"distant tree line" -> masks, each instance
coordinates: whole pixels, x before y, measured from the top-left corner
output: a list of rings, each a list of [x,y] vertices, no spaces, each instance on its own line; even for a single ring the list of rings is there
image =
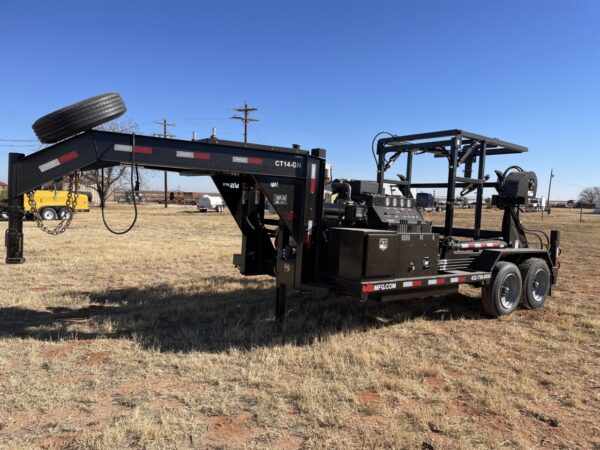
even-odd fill
[[[596,186],[592,187],[588,187],[582,190],[579,195],[578,199],[580,203],[590,203],[594,204],[600,201],[600,186]]]

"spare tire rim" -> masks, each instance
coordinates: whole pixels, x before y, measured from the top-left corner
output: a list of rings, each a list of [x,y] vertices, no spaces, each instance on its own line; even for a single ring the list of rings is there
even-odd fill
[[[501,288],[501,292],[500,303],[504,309],[511,309],[515,305],[518,300],[519,288],[520,283],[516,275],[511,273],[504,278]]]
[[[548,285],[548,278],[547,274],[544,270],[540,268],[535,273],[533,279],[532,285],[531,292],[533,298],[537,303],[541,302],[545,299]]]

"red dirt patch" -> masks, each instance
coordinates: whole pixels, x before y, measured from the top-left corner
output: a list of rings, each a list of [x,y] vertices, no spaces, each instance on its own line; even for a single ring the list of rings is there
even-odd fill
[[[38,442],[39,448],[46,450],[50,450],[68,448],[73,442],[77,433],[72,432],[49,436],[42,439]]]
[[[436,377],[426,377],[424,380],[425,384],[429,387],[433,388],[434,390],[438,390],[442,389],[444,385],[444,381]]]
[[[42,351],[42,357],[50,359],[57,359],[61,360],[72,354],[74,351],[80,347],[90,344],[91,340],[73,340],[75,341],[70,341],[63,344],[53,344],[48,347]]]
[[[89,365],[94,366],[100,366],[106,363],[110,355],[111,354],[107,351],[98,351],[100,352],[95,352],[88,356],[87,361]]]
[[[249,423],[252,417],[250,413],[245,412],[234,416],[214,416],[206,417],[206,421],[210,424],[206,434],[203,437],[202,442],[203,446],[225,446],[235,448],[245,448],[255,438],[265,433],[265,429],[261,427],[253,425]]]
[[[274,443],[273,448],[284,450],[295,450],[301,448],[303,440],[302,438],[288,434],[281,434]]]
[[[356,393],[356,397],[358,398],[359,402],[370,408],[374,409],[378,409],[382,403],[382,399],[379,393],[374,390],[364,390]]]

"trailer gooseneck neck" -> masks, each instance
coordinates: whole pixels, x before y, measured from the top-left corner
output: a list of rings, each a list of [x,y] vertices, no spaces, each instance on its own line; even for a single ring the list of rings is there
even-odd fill
[[[276,147],[219,140],[215,138],[191,141],[89,130],[27,156],[16,153],[9,154],[8,227],[6,231],[7,263],[23,263],[23,195],[73,172],[99,169],[133,162],[142,167],[211,177],[242,234],[241,252],[232,258],[242,275],[270,275],[276,277],[276,317],[284,318],[286,288],[346,294],[365,300],[385,300],[456,292],[460,283],[484,287],[484,310],[493,315],[509,314],[518,304],[518,298],[505,308],[508,291],[495,285],[506,276],[517,277],[518,267],[531,267],[549,278],[536,281],[536,286],[544,286],[543,300],[558,277],[559,234],[554,232],[545,249],[529,248],[526,231],[519,221],[519,206],[536,193],[537,179],[534,173],[517,168],[498,174],[496,182],[489,182],[484,170],[487,156],[526,152],[526,147],[460,130],[451,130],[385,138],[377,142],[377,180],[326,180],[325,150]],[[424,219],[411,193],[411,188],[447,188],[445,227],[434,227]],[[412,173],[414,155],[428,153],[448,160],[448,180],[441,183],[414,183]],[[453,220],[456,189],[462,189],[461,196],[476,190],[475,222],[473,229],[455,228]],[[486,186],[496,188],[493,204],[505,210],[502,231],[482,230],[483,190]],[[406,170],[399,180],[386,180],[385,173],[403,153],[407,155]],[[385,192],[389,185],[399,188],[401,195]],[[266,213],[266,202],[273,206],[275,216]],[[326,185],[332,201],[325,204]],[[465,176],[458,176],[457,171],[462,166]]]

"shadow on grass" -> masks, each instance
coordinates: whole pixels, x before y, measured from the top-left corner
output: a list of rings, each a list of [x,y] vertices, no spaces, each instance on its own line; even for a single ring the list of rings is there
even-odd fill
[[[318,295],[293,291],[288,294],[288,312],[284,325],[274,320],[274,285],[269,282],[258,282],[236,278],[221,280],[241,285],[239,289],[226,292],[216,290],[186,292],[168,285],[160,285],[149,288],[131,288],[114,290],[103,293],[73,292],[72,296],[89,299],[89,305],[81,308],[53,307],[43,311],[12,307],[0,308],[0,336],[33,338],[43,340],[113,338],[135,339],[145,347],[177,352],[200,351],[222,352],[232,348],[248,349],[257,346],[304,345],[325,339],[333,334],[393,325],[418,318],[429,320],[484,319],[479,299],[460,294],[387,303],[374,303],[362,304],[351,298]]]

